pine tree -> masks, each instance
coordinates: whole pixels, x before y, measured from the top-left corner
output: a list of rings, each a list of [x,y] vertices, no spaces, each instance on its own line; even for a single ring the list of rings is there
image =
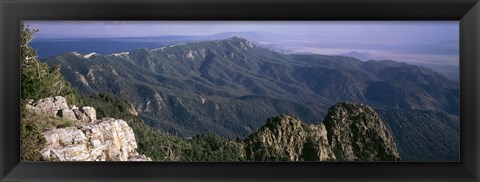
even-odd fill
[[[21,27],[21,77],[21,95],[22,103],[27,100],[31,99],[35,100],[48,97],[53,97],[59,95],[63,96],[71,103],[78,104],[80,95],[79,92],[70,85],[63,77],[60,71],[60,66],[49,67],[46,63],[42,63],[38,60],[37,51],[28,45],[32,42],[34,35],[39,30],[35,29],[31,29],[28,25],[26,27],[22,22]]]
[[[20,58],[21,68],[21,97],[22,113],[20,125],[21,151],[21,160],[32,161],[42,160],[41,154],[41,150],[44,146],[46,141],[42,134],[42,128],[45,128],[39,120],[43,119],[29,111],[24,107],[27,100],[32,99],[36,100],[38,99],[60,95],[66,97],[69,102],[76,104],[81,96],[78,91],[73,88],[63,77],[60,72],[60,66],[55,66],[51,69],[47,64],[42,63],[38,60],[37,51],[28,45],[32,42],[34,35],[39,30],[35,29],[32,29],[22,23],[20,35],[21,35],[21,54]]]
[[[28,45],[32,41],[34,32],[35,33],[39,31],[34,29],[33,30],[26,26],[26,28],[22,22],[21,27],[21,55],[20,59],[21,63],[21,83],[22,115],[20,125],[20,152],[21,150],[20,156],[22,161],[34,161],[41,160],[41,150],[45,144],[46,141],[41,132],[41,127],[39,123],[35,122],[31,114],[23,107],[25,103],[25,98],[36,99],[41,95],[37,93],[36,87],[37,89],[39,82],[44,70],[38,60],[36,51]]]

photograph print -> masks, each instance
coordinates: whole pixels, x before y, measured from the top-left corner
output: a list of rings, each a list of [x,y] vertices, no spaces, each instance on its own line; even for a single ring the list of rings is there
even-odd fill
[[[21,90],[20,153],[21,161],[165,161],[270,162],[458,162],[460,158],[459,79],[459,21],[23,21],[21,27]]]

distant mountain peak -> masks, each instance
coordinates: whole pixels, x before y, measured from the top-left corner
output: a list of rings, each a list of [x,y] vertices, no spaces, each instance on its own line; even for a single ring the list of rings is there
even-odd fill
[[[116,57],[124,56],[128,56],[129,54],[129,52],[122,52],[118,53],[113,53],[109,55],[112,56],[118,56]]]
[[[350,51],[349,52],[341,54],[338,55],[343,56],[352,57],[358,59],[362,61],[375,60],[380,59],[376,57],[371,55],[370,53],[363,51],[364,52]]]
[[[258,43],[263,42],[274,42],[279,40],[292,39],[294,38],[290,37],[287,37],[289,36],[274,33],[259,31],[244,31],[242,32],[224,32],[212,35],[212,37],[216,40],[221,40],[233,37],[239,37],[244,38],[250,41]]]
[[[255,44],[248,40],[244,38],[236,36],[233,36],[233,37],[226,39],[222,40],[224,41],[235,42],[235,44],[237,44],[242,48],[246,50],[249,48],[255,48]]]
[[[247,42],[249,41],[245,38],[238,36],[234,36],[227,38],[226,38],[218,41],[234,41],[243,42]]]
[[[75,51],[73,52],[69,52],[58,55],[57,56],[57,57],[72,56],[81,58],[84,56],[80,53]]]
[[[87,59],[95,55],[99,55],[95,52],[93,52],[89,53],[82,56]]]
[[[214,35],[219,36],[221,35],[226,36],[233,36],[243,34],[262,34],[260,33],[266,34],[266,32],[256,31],[243,31],[239,32],[222,32]]]
[[[233,36],[227,39],[228,40],[235,40],[244,41],[248,41],[246,39],[238,36]]]
[[[81,54],[77,52],[71,52],[71,54],[73,54],[77,56],[81,56]]]

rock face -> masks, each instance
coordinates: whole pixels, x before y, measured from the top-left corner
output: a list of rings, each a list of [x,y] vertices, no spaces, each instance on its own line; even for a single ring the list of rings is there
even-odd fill
[[[137,145],[133,131],[124,120],[104,119],[96,122],[76,127],[60,128],[51,130],[44,133],[47,143],[42,153],[44,159],[54,161],[151,161],[151,159],[136,152]]]
[[[279,117],[269,118],[265,126],[260,129],[260,131],[251,135],[245,139],[245,151],[247,160],[264,161],[291,161],[314,160],[319,161],[333,160],[336,158],[331,151],[327,138],[327,133],[323,125],[305,125],[297,118],[289,116],[281,116]]]
[[[400,160],[396,145],[391,135],[375,111],[369,106],[355,104],[341,103],[331,107],[323,123],[315,124],[304,124],[297,118],[289,116],[281,116],[268,119],[267,124],[257,132],[247,137],[244,142],[247,160],[268,161],[396,161]]]
[[[322,124],[319,124],[315,125],[307,125],[305,128],[309,135],[308,135],[307,139],[304,144],[304,150],[302,151],[302,155],[305,160],[310,161],[327,161],[336,160],[336,157],[331,148],[327,138],[327,132],[324,125]]]
[[[71,109],[62,109],[57,112],[57,116],[58,116],[64,119],[73,120],[77,120],[77,118],[75,112]]]
[[[95,121],[96,119],[96,112],[94,108],[92,107],[85,106],[87,107],[82,107],[81,112],[83,112],[85,116],[86,117],[82,118],[83,120],[90,121]]]
[[[328,140],[338,160],[355,161],[376,161],[381,160],[392,161],[396,161],[400,159],[394,139],[387,129],[385,125],[376,112],[370,106],[355,104],[342,103],[334,105],[330,108],[326,117],[323,122],[329,134],[328,136]]]
[[[151,161],[150,158],[140,154],[136,151],[137,145],[133,131],[124,120],[119,119],[105,118],[97,121],[95,108],[86,106],[79,108],[75,106],[68,107],[65,97],[57,96],[58,97],[41,99],[35,102],[31,101],[27,103],[26,108],[32,111],[37,112],[54,117],[59,117],[63,119],[76,121],[76,127],[56,128],[48,130],[43,133],[46,139],[46,145],[42,152],[43,159],[49,161]]]

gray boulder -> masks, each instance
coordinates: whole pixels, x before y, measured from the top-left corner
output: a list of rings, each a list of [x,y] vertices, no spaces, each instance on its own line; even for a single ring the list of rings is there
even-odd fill
[[[61,117],[62,119],[73,120],[77,120],[77,118],[73,110],[69,109],[62,109],[57,112],[57,116]]]
[[[34,111],[47,114],[51,116],[55,116],[57,115],[59,110],[68,109],[69,109],[65,98],[60,96],[53,97],[55,98],[50,97],[38,100],[37,102],[31,101],[27,103],[26,108]]]
[[[88,122],[93,122],[97,120],[96,115],[96,111],[93,107],[85,106],[86,107],[82,107],[82,111],[85,116],[86,117]]]

